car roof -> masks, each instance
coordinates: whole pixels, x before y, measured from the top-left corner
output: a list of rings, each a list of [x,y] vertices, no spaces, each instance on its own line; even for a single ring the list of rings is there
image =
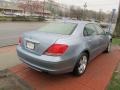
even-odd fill
[[[86,21],[74,20],[62,20],[62,22],[66,22],[79,24],[80,23],[87,23],[85,24],[90,23],[91,23],[90,21]],[[95,22],[91,22],[93,23]]]
[[[84,26],[87,24],[93,23],[91,24],[98,24],[95,22],[90,21],[86,21],[74,20],[56,20],[56,22],[69,23],[71,23],[78,24],[75,30],[72,34],[73,35],[75,35],[81,33],[81,35],[84,29]]]
[[[73,33],[72,35],[76,35],[79,34],[83,35],[83,31],[86,24],[91,24],[89,23],[96,24],[98,23],[90,21],[86,21],[74,20],[66,20],[61,22],[72,23],[78,24],[77,28],[76,29]]]
[[[85,21],[75,20],[61,20],[61,22],[68,23],[73,23],[81,25],[85,25],[91,23],[95,24],[96,22],[89,21]]]
[[[91,23],[95,24],[97,22],[89,21],[78,20],[66,19],[57,19],[54,21],[51,22],[60,22],[69,23],[73,23],[78,24],[81,25],[79,24],[83,25]]]

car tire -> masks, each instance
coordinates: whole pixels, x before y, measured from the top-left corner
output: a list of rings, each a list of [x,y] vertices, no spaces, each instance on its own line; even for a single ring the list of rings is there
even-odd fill
[[[85,71],[88,63],[88,54],[86,53],[82,53],[79,58],[77,63],[76,63],[75,67],[73,71],[73,75],[78,76],[82,75]]]
[[[111,40],[108,45],[106,50],[103,52],[107,53],[110,53],[111,52],[111,48],[112,42]]]

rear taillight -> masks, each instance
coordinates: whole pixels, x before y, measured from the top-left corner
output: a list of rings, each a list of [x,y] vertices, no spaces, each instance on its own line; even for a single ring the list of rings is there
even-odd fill
[[[68,45],[62,44],[54,44],[46,50],[45,54],[50,55],[57,56],[55,55],[60,55],[64,54],[68,47]]]
[[[21,45],[22,43],[22,38],[20,36],[19,39],[18,44]]]

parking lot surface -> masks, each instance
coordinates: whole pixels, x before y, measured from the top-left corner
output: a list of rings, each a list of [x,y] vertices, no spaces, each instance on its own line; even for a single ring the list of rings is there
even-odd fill
[[[42,27],[48,23],[52,21],[53,20],[49,21],[51,20],[44,22],[0,22],[0,47],[3,47],[4,46],[17,44],[18,38],[20,36],[24,33],[29,31],[33,31],[38,29]],[[112,29],[112,33],[114,30],[115,24],[114,26],[113,24]]]
[[[9,45],[13,45],[17,43],[18,39],[18,37],[22,35],[22,33],[28,32],[29,31],[33,31],[38,29],[45,25],[47,22],[0,22],[0,47]]]
[[[29,68],[28,66],[24,64],[20,64],[15,66],[11,68],[9,68],[10,71],[14,73],[19,77],[30,85],[33,89],[38,90],[104,90],[106,89],[109,82],[112,76],[113,72],[120,60],[120,48],[118,47],[114,47],[112,50],[112,52],[108,54],[102,54],[94,59],[92,62],[90,62],[85,73],[80,77],[76,77],[70,74],[56,75],[52,75],[40,72],[38,72]]]

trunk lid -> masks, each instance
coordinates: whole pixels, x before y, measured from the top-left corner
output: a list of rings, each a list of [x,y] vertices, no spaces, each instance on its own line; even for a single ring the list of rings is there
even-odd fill
[[[24,40],[23,38],[23,43],[22,47],[26,50],[33,53],[38,55],[42,55],[47,49],[59,39],[64,37],[69,35],[54,34],[50,33],[46,33],[38,31],[34,31],[34,32],[25,33],[23,36]],[[28,48],[27,47],[27,43],[29,42],[34,44],[34,50],[32,50]]]

